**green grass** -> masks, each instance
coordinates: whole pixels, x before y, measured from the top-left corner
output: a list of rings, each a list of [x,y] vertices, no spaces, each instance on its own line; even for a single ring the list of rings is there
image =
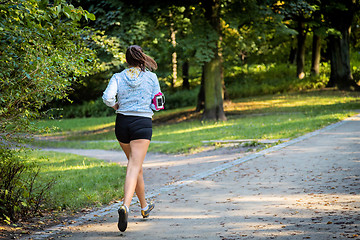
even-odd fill
[[[56,183],[49,192],[50,200],[45,203],[45,208],[55,210],[69,209],[74,210],[85,207],[99,206],[103,204],[107,204],[113,200],[123,198],[123,187],[125,176],[125,168],[115,163],[109,163],[104,161],[76,155],[70,154],[52,152],[34,151],[26,152],[28,161],[34,162],[41,167],[40,179],[44,181],[55,179]]]
[[[89,131],[96,130],[109,127],[114,126],[114,122],[115,118],[114,116],[110,117],[106,117],[86,118],[64,119],[48,120],[41,120],[33,124],[42,130],[48,130],[52,133],[74,132],[83,131]],[[49,135],[54,135],[52,134],[46,134]]]
[[[354,110],[360,109],[360,102],[359,93],[352,93],[336,91],[312,91],[300,93],[271,95],[260,97],[237,99],[236,101],[225,103],[225,109],[229,120],[225,122],[201,122],[199,119],[183,121],[173,124],[165,124],[154,126],[153,131],[153,140],[158,141],[169,141],[172,143],[151,143],[149,151],[169,153],[189,152],[200,149],[206,144],[201,141],[212,140],[257,139],[269,139],[292,138],[297,137],[348,117],[357,113]],[[105,133],[72,136],[68,138],[69,141],[57,142],[45,141],[35,144],[43,146],[81,148],[112,149],[120,149],[118,143],[105,141],[115,139],[113,131],[103,132]],[[83,127],[92,128],[98,128],[103,126],[103,123],[92,124],[88,119],[83,119]],[[165,118],[169,114],[180,113],[189,109],[184,109],[169,113],[166,111],[162,112],[158,118]],[[104,118],[104,123],[109,124],[110,118]],[[101,142],[83,142],[83,141],[95,140]],[[65,121],[80,121],[71,119]]]

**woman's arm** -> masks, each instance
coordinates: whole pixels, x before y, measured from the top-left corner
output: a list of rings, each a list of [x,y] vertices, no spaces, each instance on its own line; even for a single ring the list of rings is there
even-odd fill
[[[108,106],[114,108],[116,111],[119,107],[116,101],[117,88],[118,88],[116,73],[115,75],[113,75],[106,89],[103,93],[103,94],[102,98],[104,103]]]

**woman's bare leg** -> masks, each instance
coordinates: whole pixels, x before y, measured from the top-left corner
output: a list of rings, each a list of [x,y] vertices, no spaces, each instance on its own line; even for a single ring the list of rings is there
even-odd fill
[[[126,155],[128,159],[127,171],[126,175],[124,191],[124,204],[129,208],[135,190],[137,195],[140,202],[142,208],[146,207],[147,203],[145,199],[145,188],[143,176],[143,172],[142,165],[148,149],[151,140],[141,139],[131,141],[130,144],[119,143],[120,144]]]
[[[126,143],[119,142],[119,143],[125,154],[128,160],[129,160],[130,152],[130,144],[126,144]]]

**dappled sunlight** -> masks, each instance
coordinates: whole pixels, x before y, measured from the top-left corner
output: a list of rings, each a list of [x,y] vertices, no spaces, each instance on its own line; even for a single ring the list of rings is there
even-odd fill
[[[59,133],[51,133],[55,135],[62,134],[63,134],[68,131],[75,132],[88,131],[92,131],[104,129],[115,126],[114,125],[114,118],[113,116],[109,117],[100,117],[86,118],[85,122],[84,119],[78,118],[72,119],[50,120],[44,121],[44,120],[36,122],[35,124],[40,127],[57,127],[57,131],[55,131]]]
[[[62,166],[56,166],[58,167],[52,166],[50,165],[48,169],[49,170],[44,170],[44,173],[55,172],[62,172],[76,170],[86,170],[100,168],[98,167],[105,168],[110,167],[112,166],[98,165],[93,165],[95,164],[87,165],[86,164],[82,165],[68,166],[65,164]]]
[[[236,154],[230,154],[226,155],[219,152],[220,153],[213,152],[212,154],[204,155],[199,154],[199,155],[194,154],[188,157],[181,155],[174,155],[170,158],[166,155],[157,155],[157,157],[152,157],[148,160],[146,156],[143,166],[146,168],[151,168],[164,167],[164,161],[168,167],[185,167],[190,165],[194,167],[199,164],[207,165],[211,164],[215,164],[224,163],[228,161],[234,160],[236,158]]]
[[[191,127],[187,129],[184,129],[172,131],[168,131],[167,134],[172,135],[170,134],[175,134],[192,133],[198,131],[206,130],[223,127],[230,126],[234,125],[233,124],[232,122],[223,122],[219,123],[209,124],[205,125],[205,124],[201,126]],[[154,138],[155,137],[158,135],[154,134]]]
[[[174,139],[174,142],[181,144],[181,140],[186,138],[190,133],[192,138],[197,139],[199,141],[212,140],[247,139],[245,138],[266,139],[273,139],[286,138],[295,136],[299,133],[305,133],[319,128],[323,126],[339,120],[343,118],[343,115],[337,114],[322,115],[313,117],[304,117],[304,114],[300,113],[295,113],[289,116],[281,115],[269,117],[271,116],[254,117],[252,120],[240,119],[233,119],[225,122],[210,124],[199,125],[186,128],[180,130],[178,129],[171,131],[154,131],[154,139]],[[312,120],[312,124],[310,127],[307,123]]]
[[[201,141],[218,140],[259,139],[273,139],[290,138],[298,136],[345,118],[353,114],[349,109],[355,109],[360,100],[355,93],[348,93],[324,91],[316,91],[314,92],[246,98],[238,101],[228,101],[224,103],[225,110],[229,120],[225,122],[202,122],[198,120],[194,121],[191,115],[200,113],[195,113],[193,108],[186,108],[178,110],[172,110],[161,112],[156,118],[153,128],[153,140],[163,142],[160,144],[150,145],[150,151],[169,153],[190,152],[205,146]],[[76,119],[66,119],[59,121],[50,121],[42,122],[43,126],[54,123],[59,124],[58,128],[66,130],[54,138],[61,141],[38,141],[34,144],[41,146],[91,149],[120,149],[116,143],[98,142],[100,140],[115,140],[113,129],[114,117],[106,117],[102,118]]]
[[[347,96],[342,98],[338,98],[319,96],[302,96],[301,98],[298,96],[287,96],[286,100],[283,96],[275,96],[271,99],[266,99],[262,100],[257,98],[246,101],[242,101],[226,102],[224,105],[226,111],[240,111],[249,111],[271,109],[277,109],[277,111],[285,110],[289,108],[300,108],[312,108],[322,106],[327,106],[350,102],[359,103],[359,98],[355,96]]]
[[[274,100],[263,101],[239,102],[226,102],[224,105],[225,111],[240,111],[251,110],[255,110],[272,107],[281,106],[285,103],[287,103],[287,101],[285,100],[276,99]]]
[[[172,209],[171,212],[173,214],[169,215],[166,215],[166,212],[165,215],[157,216],[156,217],[157,219],[161,219],[165,220],[170,219],[186,219],[188,218],[193,220],[200,219],[214,219],[219,218],[219,215],[205,215],[195,214],[191,214],[191,212],[184,212],[184,209],[180,209],[177,211],[176,209]],[[188,209],[189,211],[193,211],[193,209]]]
[[[116,126],[115,125],[115,123],[113,122],[109,122],[111,123],[104,124],[100,124],[89,127],[88,126],[85,130],[91,131],[92,130],[97,130],[107,128]]]

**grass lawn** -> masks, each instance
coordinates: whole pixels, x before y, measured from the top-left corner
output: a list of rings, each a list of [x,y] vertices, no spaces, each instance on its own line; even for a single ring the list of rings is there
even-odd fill
[[[103,204],[107,204],[114,199],[120,200],[123,196],[123,186],[125,177],[126,169],[115,163],[109,163],[101,160],[70,154],[52,152],[34,151],[26,152],[28,161],[35,162],[41,167],[40,179],[47,181],[53,179],[56,181],[49,193],[50,197],[49,200],[44,207],[49,209],[56,210],[68,209],[73,210],[90,206],[99,206]]]
[[[193,114],[193,108],[186,108],[156,113],[154,120],[158,123],[153,126],[153,139],[149,151],[169,153],[189,152],[200,149],[207,144],[202,141],[213,140],[258,139],[276,139],[297,137],[353,115],[360,109],[360,102],[359,93],[355,93],[327,90],[325,91],[316,91],[238,99],[231,102],[226,102],[224,106],[228,120],[224,122],[200,121],[200,114]],[[63,147],[97,149],[120,149],[119,144],[108,140],[115,140],[113,129],[115,117],[90,119],[68,119],[39,122],[45,127],[54,126],[59,126],[59,133],[64,132],[68,133],[67,141],[38,141],[33,144],[44,147]],[[78,131],[99,130],[104,129],[104,125],[109,130],[82,134]],[[167,124],[172,115],[176,119],[178,115],[183,115],[176,121],[171,121],[171,124]],[[76,134],[69,134],[69,130]]]

